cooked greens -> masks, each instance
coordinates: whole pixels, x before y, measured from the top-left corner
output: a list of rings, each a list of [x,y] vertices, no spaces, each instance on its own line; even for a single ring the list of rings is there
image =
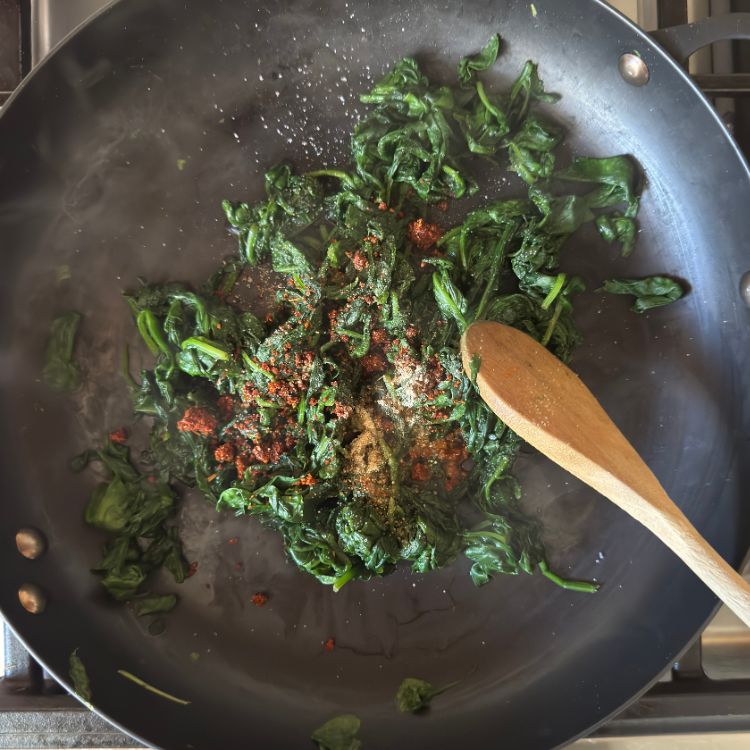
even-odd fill
[[[395,701],[398,708],[402,713],[417,713],[429,707],[433,698],[439,695],[457,684],[453,683],[440,688],[436,688],[429,682],[416,678],[405,678],[400,685],[396,695]]]
[[[175,599],[143,595],[149,573],[165,565],[179,583],[186,571],[173,521],[176,482],[196,487],[219,508],[254,517],[278,532],[294,564],[336,590],[351,580],[386,575],[403,561],[420,574],[449,565],[462,553],[471,561],[471,579],[480,586],[497,574],[540,573],[564,588],[593,593],[595,584],[563,580],[548,567],[539,523],[522,510],[520,486],[510,473],[522,441],[486,407],[461,362],[458,340],[475,320],[495,320],[528,332],[566,363],[581,339],[573,321],[573,302],[584,283],[560,268],[570,238],[584,223],[593,223],[606,241],[621,243],[623,255],[633,250],[641,178],[631,157],[579,158],[557,171],[555,149],[564,134],[536,108],[557,98],[545,91],[535,63],[528,61],[510,90],[497,94],[480,77],[497,59],[501,39],[494,35],[482,51],[459,62],[457,86],[432,84],[412,58],[403,59],[361,99],[372,108],[352,134],[352,167],[297,174],[283,163],[265,174],[266,199],[256,204],[224,202],[223,209],[240,248],[199,290],[179,283],[145,284],[127,296],[136,327],[155,361],[132,386],[134,412],[152,422],[144,476],[131,465],[127,448],[114,442],[78,461],[98,460],[110,476],[95,492],[86,511],[87,521],[112,535],[98,570],[113,597],[133,600],[138,614],[168,611]],[[446,226],[447,202],[477,193],[475,173],[504,166],[528,184],[524,196],[475,206],[458,225]],[[271,309],[246,304],[242,294],[260,263],[273,272],[271,289],[255,289]],[[663,285],[646,288],[636,304],[653,306],[671,294]],[[410,697],[431,693],[409,683]]]
[[[70,311],[56,318],[51,324],[50,333],[46,349],[45,363],[42,375],[44,382],[54,390],[62,392],[74,391],[80,385],[81,379],[80,369],[73,356],[76,336],[80,322],[81,316],[78,312]]]
[[[176,510],[176,494],[169,484],[153,475],[144,476],[131,464],[128,447],[111,440],[101,450],[85,452],[73,460],[72,468],[79,472],[91,462],[100,463],[108,475],[107,479],[96,487],[85,509],[84,518],[87,523],[109,533],[110,538],[105,546],[103,558],[94,570],[102,577],[102,584],[114,598],[122,601],[133,600],[136,613],[142,615],[169,611],[177,604],[175,595],[141,597],[149,575],[161,567],[167,568],[177,583],[184,581],[187,571],[173,517]]]
[[[319,750],[360,750],[363,744],[357,736],[360,728],[361,722],[357,716],[352,714],[345,714],[330,719],[312,733],[311,738],[318,746]]]
[[[70,654],[69,661],[69,677],[72,683],[74,692],[86,703],[89,704],[93,701],[89,678],[84,664],[78,655],[78,649],[76,649]]]
[[[637,313],[642,313],[654,308],[670,304],[680,299],[685,293],[680,283],[673,279],[662,276],[653,276],[640,279],[615,279],[604,281],[603,290],[609,293],[621,295],[631,295],[635,297],[635,301],[632,310]]]

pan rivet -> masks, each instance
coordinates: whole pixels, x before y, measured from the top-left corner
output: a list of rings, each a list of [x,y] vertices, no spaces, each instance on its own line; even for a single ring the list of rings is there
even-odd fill
[[[648,67],[642,58],[638,55],[634,53],[626,53],[621,56],[619,60],[619,71],[625,81],[630,84],[636,86],[643,86],[649,82],[650,74]]]
[[[22,584],[18,592],[18,597],[21,604],[26,611],[32,614],[40,614],[44,612],[47,604],[47,598],[43,590],[34,584]]]
[[[750,306],[750,270],[741,277],[740,286],[740,293],[742,298],[746,305]]]
[[[16,543],[19,553],[26,558],[31,560],[35,560],[39,558],[45,553],[47,546],[46,541],[41,532],[34,528],[30,527],[26,527],[19,530],[16,534]]]

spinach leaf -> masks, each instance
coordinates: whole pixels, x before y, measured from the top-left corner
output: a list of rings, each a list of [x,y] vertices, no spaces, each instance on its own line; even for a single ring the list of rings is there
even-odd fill
[[[684,297],[685,291],[679,282],[668,277],[660,276],[652,276],[640,279],[614,279],[605,281],[602,290],[608,293],[622,295],[631,295],[636,298],[632,310],[637,313],[643,313],[651,309],[670,304]]]
[[[127,446],[111,441],[98,451],[88,451],[74,459],[73,468],[80,472],[92,461],[103,464],[111,475],[109,480],[96,486],[84,512],[84,520],[89,524],[107,532],[111,535],[105,545],[103,558],[94,569],[102,578],[102,584],[113,598],[123,601],[139,598],[134,604],[137,615],[170,610],[177,601],[173,595],[161,597],[139,597],[150,574],[163,566],[170,570],[177,582],[183,582],[187,568],[175,530],[172,524],[177,505],[175,493],[166,483],[141,475],[131,463]]]
[[[476,71],[483,71],[489,69],[495,62],[498,56],[500,48],[500,38],[498,34],[494,34],[480,53],[462,58],[458,65],[458,75],[459,81],[463,84],[469,84],[474,77]]]
[[[433,698],[449,689],[457,684],[455,682],[437,689],[429,682],[416,678],[405,678],[400,685],[396,695],[396,704],[399,710],[403,713],[417,713],[429,707]]]
[[[631,157],[624,155],[605,158],[579,157],[575,159],[572,165],[558,174],[561,179],[598,185],[594,200],[589,201],[592,207],[604,207],[617,205],[622,203],[626,205],[625,217],[632,218],[637,214],[639,205],[638,186],[640,179],[637,165]]]
[[[71,311],[56,318],[52,323],[46,350],[45,363],[42,375],[44,382],[54,390],[62,392],[70,392],[79,387],[81,380],[80,366],[75,361],[73,355],[76,336],[81,319],[81,314]]]
[[[153,614],[164,613],[171,611],[177,605],[177,597],[171,594],[162,596],[147,596],[134,600],[133,605],[136,615],[140,617]]]
[[[72,683],[74,692],[88,705],[92,704],[93,698],[88,674],[84,664],[78,655],[78,649],[76,649],[70,654],[69,661],[69,677]]]
[[[312,732],[311,738],[318,746],[319,750],[360,750],[362,743],[358,737],[361,721],[355,714],[343,714],[329,720]]]

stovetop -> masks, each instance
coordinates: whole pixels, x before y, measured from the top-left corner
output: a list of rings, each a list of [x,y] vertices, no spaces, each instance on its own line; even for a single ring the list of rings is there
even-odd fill
[[[591,737],[573,744],[570,750],[661,750],[665,748],[712,748],[730,750],[750,747],[750,632],[724,607],[686,655],[643,697]],[[48,676],[5,627],[0,644],[0,750],[28,748],[133,748],[138,745],[82,706]],[[110,0],[0,0],[0,106],[28,72],[64,37],[91,14],[109,4]],[[750,149],[750,99],[741,98],[750,92],[750,77],[738,77],[735,71],[750,70],[750,50],[725,42],[692,58],[690,70],[707,92],[723,95],[714,102],[742,146]],[[750,11],[750,0],[620,0],[611,2],[647,30],[697,19],[711,13]]]

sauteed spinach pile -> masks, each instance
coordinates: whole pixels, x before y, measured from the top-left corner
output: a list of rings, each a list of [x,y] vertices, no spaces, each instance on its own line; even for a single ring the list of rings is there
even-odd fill
[[[557,99],[545,91],[535,63],[527,62],[510,91],[496,92],[480,78],[499,56],[500,38],[494,35],[480,53],[460,60],[456,86],[430,83],[414,59],[403,59],[360,100],[371,108],[352,133],[350,168],[297,173],[283,163],[265,174],[266,199],[254,205],[224,201],[224,212],[240,249],[199,289],[175,282],[144,285],[127,296],[137,327],[154,361],[131,386],[135,416],[151,419],[149,448],[133,467],[123,434],[115,433],[105,448],[82,456],[78,465],[96,459],[108,468],[112,479],[95,490],[85,520],[112,533],[99,569],[105,586],[118,599],[133,599],[145,613],[170,609],[173,597],[142,597],[150,571],[165,566],[179,582],[187,573],[174,523],[178,483],[198,488],[217,508],[256,518],[277,531],[297,567],[337,590],[350,580],[385,575],[403,561],[419,574],[444,567],[463,555],[470,561],[472,581],[482,585],[498,574],[541,573],[560,586],[590,593],[596,585],[563,580],[548,568],[539,523],[521,509],[521,488],[510,472],[521,441],[486,408],[461,364],[458,339],[473,320],[495,320],[522,329],[567,363],[581,338],[573,320],[573,302],[584,283],[560,269],[572,234],[591,221],[604,239],[629,254],[635,243],[640,174],[630,157],[578,158],[559,169],[554,153],[564,134],[536,106]],[[459,225],[448,222],[446,211],[478,191],[475,174],[511,170],[527,185],[523,197],[491,202],[469,211]],[[681,297],[677,282],[660,277],[642,280],[606,280],[605,289],[635,295],[639,312]],[[248,287],[257,288],[265,277],[260,304],[247,302]]]

